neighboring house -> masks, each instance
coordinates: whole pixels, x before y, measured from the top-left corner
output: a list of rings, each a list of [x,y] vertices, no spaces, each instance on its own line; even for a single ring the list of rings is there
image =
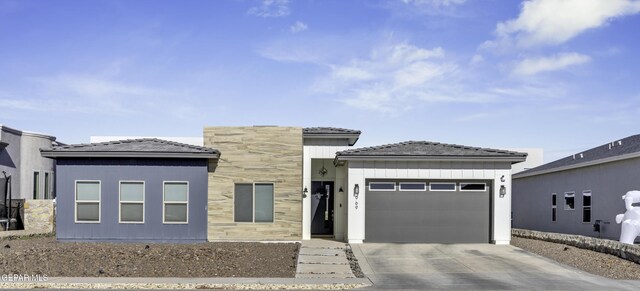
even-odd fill
[[[56,158],[57,164],[56,184],[57,188],[56,233],[58,240],[82,241],[99,240],[129,241],[188,242],[207,241],[207,168],[209,161],[218,159],[220,153],[213,149],[183,144],[156,139],[136,139],[122,141],[88,144],[58,146],[40,151],[43,157]]]
[[[513,227],[543,231],[609,238],[617,240],[620,234],[620,226],[615,223],[615,215],[625,212],[624,200],[620,197],[630,190],[640,190],[640,135],[635,135],[581,152],[514,175],[513,180]],[[609,223],[601,223],[600,232],[595,232],[593,224],[598,220]]]
[[[55,161],[41,156],[39,152],[41,148],[48,149],[57,144],[53,136],[18,130],[0,124],[0,178],[5,179],[2,175],[2,171],[11,176],[11,185],[12,199],[51,199],[55,198],[54,185],[54,173]]]
[[[169,164],[163,162],[155,168],[141,165],[145,156],[127,146],[117,145],[135,141],[112,142],[55,148],[42,154],[58,158],[58,173],[59,213],[79,213],[74,207],[91,203],[85,207],[91,223],[77,222],[72,214],[59,214],[58,219],[58,239],[113,239],[150,240],[142,232],[153,233],[158,241],[174,234],[155,217],[155,224],[129,226],[118,221],[118,182],[123,181],[145,181],[145,187],[161,185],[163,181],[182,181],[208,173],[208,180],[197,179],[189,184],[207,187],[206,191],[190,188],[188,203],[201,207],[188,214],[188,224],[197,229],[198,240],[221,241],[251,240],[268,241],[296,241],[319,237],[327,237],[352,243],[373,242],[434,242],[451,243],[468,242],[506,244],[510,242],[511,176],[512,164],[525,161],[526,153],[426,142],[408,142],[358,149],[351,148],[360,137],[360,131],[326,127],[303,128],[297,127],[250,126],[246,127],[204,127],[204,148],[164,141],[155,141],[203,152],[192,156],[194,160],[206,158],[208,169],[199,163],[198,171],[176,178],[167,175],[174,172]],[[155,209],[162,209],[159,200],[151,201],[158,191],[145,188],[144,205],[146,219],[160,215]],[[78,182],[101,180],[99,185],[81,183],[82,195],[73,194]],[[174,158],[172,150],[163,154],[165,158],[180,162],[186,158]],[[104,146],[116,153],[103,154]],[[95,199],[100,192],[102,201],[98,205]],[[76,200],[88,197],[94,200]]]

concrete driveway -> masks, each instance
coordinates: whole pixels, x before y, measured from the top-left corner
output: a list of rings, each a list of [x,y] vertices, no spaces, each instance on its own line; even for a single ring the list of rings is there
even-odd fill
[[[640,290],[640,281],[616,281],[586,273],[512,246],[502,246],[487,244],[404,244],[366,243],[351,245],[363,271],[374,284],[373,289],[417,289],[426,290],[430,289],[465,290],[473,289],[512,290],[540,289],[549,290]]]

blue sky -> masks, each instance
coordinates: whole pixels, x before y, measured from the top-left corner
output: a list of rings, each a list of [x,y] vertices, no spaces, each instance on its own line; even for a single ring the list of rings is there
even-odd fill
[[[536,0],[526,1],[476,0],[288,1],[284,0],[188,1],[0,1],[0,123],[20,129],[53,134],[66,143],[88,142],[90,135],[201,136],[204,125],[265,125],[332,126],[363,130],[359,147],[411,140],[425,140],[488,147],[543,147],[546,162],[613,140],[639,133],[637,119],[640,109],[640,0]]]

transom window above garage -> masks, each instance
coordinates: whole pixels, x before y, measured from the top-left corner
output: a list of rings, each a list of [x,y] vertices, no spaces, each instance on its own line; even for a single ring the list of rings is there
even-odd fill
[[[486,184],[482,183],[460,183],[460,191],[486,191]]]
[[[394,182],[370,182],[369,185],[369,190],[372,191],[395,191],[396,189],[396,183]]]
[[[400,182],[399,185],[399,190],[402,191],[425,191],[426,189],[426,183],[422,182]]]
[[[450,182],[452,183],[441,182],[437,182],[439,183],[429,183],[429,190],[432,191],[455,191],[456,189],[456,183]]]

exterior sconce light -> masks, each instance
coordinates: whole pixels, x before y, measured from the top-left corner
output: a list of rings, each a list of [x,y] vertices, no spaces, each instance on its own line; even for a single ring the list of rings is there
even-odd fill
[[[342,187],[340,187],[339,190],[340,193],[343,193],[344,192]]]
[[[505,177],[503,174],[500,179],[501,182],[505,182]]]
[[[500,186],[499,194],[500,198],[503,198],[506,194],[506,187],[503,185]]]
[[[303,198],[306,198],[307,196],[308,190],[306,186],[303,191]]]

